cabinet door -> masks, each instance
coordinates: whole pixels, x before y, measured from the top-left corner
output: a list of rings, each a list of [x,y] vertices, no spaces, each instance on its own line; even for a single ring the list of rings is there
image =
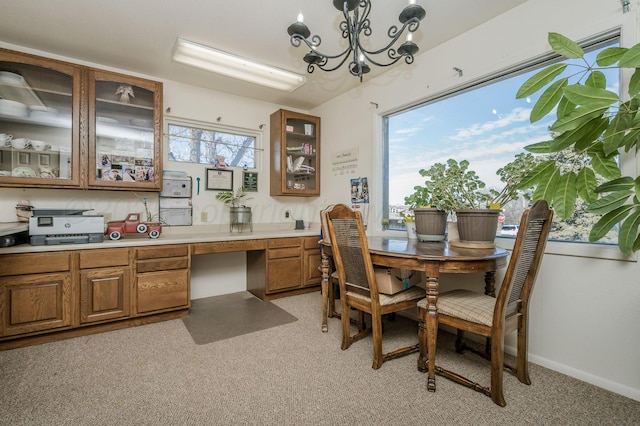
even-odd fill
[[[89,75],[89,187],[156,191],[161,190],[162,104],[162,83],[103,71],[92,70]]]
[[[85,270],[81,272],[80,296],[81,300],[80,319],[81,323],[87,323],[129,316],[130,310],[130,286],[129,284],[130,268],[104,268],[93,270]]]
[[[319,246],[319,237],[306,237],[302,240],[305,248],[304,255],[303,269],[304,273],[304,285],[314,285],[320,283],[322,278],[322,274],[320,269],[321,263],[321,256]]]
[[[270,195],[315,196],[320,196],[320,118],[304,114],[283,110],[279,110],[271,115],[271,188]]]
[[[49,274],[41,274],[25,275],[0,278],[0,287],[2,294],[0,310],[2,314],[0,332],[3,337],[64,327],[71,325],[71,282],[70,273],[51,273]]]
[[[81,83],[82,71],[81,67],[62,62],[6,50],[0,48],[0,186],[39,187],[77,187],[81,185],[82,168],[86,165],[81,164],[80,147]]]

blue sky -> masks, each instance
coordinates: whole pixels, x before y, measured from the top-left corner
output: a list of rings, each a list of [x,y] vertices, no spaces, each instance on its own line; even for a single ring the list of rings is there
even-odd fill
[[[516,154],[523,151],[524,146],[550,139],[548,128],[553,122],[554,113],[531,125],[529,118],[530,113],[539,93],[527,99],[516,99],[515,95],[523,82],[537,71],[534,71],[400,114],[389,119],[389,140],[390,162],[389,205],[404,205],[404,197],[413,193],[413,187],[424,182],[418,171],[422,168],[427,168],[438,161],[442,163],[451,158],[470,161],[470,166],[488,186],[498,189],[502,187],[499,177],[495,174],[498,169],[513,160]],[[613,83],[615,75],[607,75],[608,84]],[[617,87],[608,89],[617,91]]]

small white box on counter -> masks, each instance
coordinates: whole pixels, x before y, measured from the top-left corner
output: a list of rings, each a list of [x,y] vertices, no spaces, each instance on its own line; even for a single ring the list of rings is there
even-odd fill
[[[166,175],[163,179],[163,188],[160,194],[161,197],[191,197],[192,187],[192,182],[191,177],[175,177],[167,178]]]

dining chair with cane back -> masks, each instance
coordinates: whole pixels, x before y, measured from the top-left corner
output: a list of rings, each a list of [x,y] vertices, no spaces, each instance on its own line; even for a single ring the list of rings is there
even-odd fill
[[[361,214],[342,204],[337,204],[327,215],[327,221],[331,242],[331,247],[338,277],[340,293],[342,336],[342,349],[346,350],[355,342],[371,332],[373,341],[373,359],[372,368],[379,369],[385,361],[418,351],[418,344],[404,347],[388,353],[382,353],[382,316],[388,314],[414,308],[419,300],[425,296],[425,290],[418,287],[410,287],[395,294],[389,295],[379,293]],[[353,309],[370,314],[372,326],[370,330],[364,327],[355,334],[351,334],[349,309]]]
[[[427,358],[426,348],[435,347],[438,325],[445,324],[458,330],[456,345],[458,352],[464,352],[463,336],[466,331],[488,338],[488,351],[484,356],[491,361],[491,382],[490,387],[483,386],[461,375],[443,368],[434,363],[427,366],[434,369],[435,373],[487,395],[497,404],[501,406],[507,405],[503,393],[503,370],[507,369],[517,377],[520,382],[531,385],[528,369],[527,343],[528,313],[530,298],[547,241],[553,214],[546,201],[540,200],[523,213],[510,260],[502,284],[496,297],[467,290],[455,290],[439,294],[437,301],[437,314],[431,315],[426,311],[427,300],[423,299],[418,304],[420,356],[423,361]],[[517,343],[516,364],[512,366],[504,363],[504,338],[506,334],[517,330]],[[435,382],[428,383],[428,389],[435,392]],[[432,346],[427,345],[427,339],[432,339]],[[428,358],[435,361],[435,353]]]
[[[323,308],[322,332],[328,332],[328,327],[327,318],[334,317],[340,318],[340,314],[335,309],[334,285],[338,285],[338,277],[332,256],[322,255],[322,260],[323,264],[319,268],[329,276],[323,276],[322,300]],[[327,213],[331,211],[336,205],[332,204],[320,211],[321,234],[322,242],[330,245],[331,241],[328,228],[327,217]],[[321,243],[320,250],[323,251],[323,246]],[[326,266],[323,262],[327,262]]]

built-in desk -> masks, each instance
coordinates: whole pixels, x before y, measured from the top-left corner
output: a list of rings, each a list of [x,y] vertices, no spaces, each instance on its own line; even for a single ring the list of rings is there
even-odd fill
[[[268,299],[317,290],[321,282],[318,230],[267,230],[244,233],[214,232],[205,226],[187,229],[166,229],[158,240],[141,236],[127,237],[117,241],[106,240],[102,243],[49,246],[33,246],[26,244],[0,249],[0,350],[171,319],[186,315],[190,307],[190,280],[192,256],[214,253],[247,252],[247,290],[263,299]]]

